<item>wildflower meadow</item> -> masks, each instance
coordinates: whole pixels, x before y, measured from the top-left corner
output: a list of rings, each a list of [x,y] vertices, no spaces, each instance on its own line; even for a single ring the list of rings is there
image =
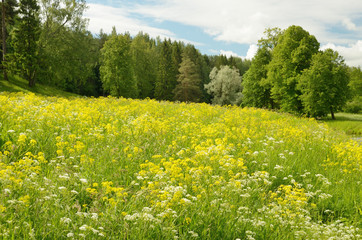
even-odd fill
[[[361,181],[362,145],[312,119],[306,119],[259,109],[164,102],[152,100],[133,100],[121,98],[46,97],[21,93],[0,93],[0,238],[5,239],[361,239]]]

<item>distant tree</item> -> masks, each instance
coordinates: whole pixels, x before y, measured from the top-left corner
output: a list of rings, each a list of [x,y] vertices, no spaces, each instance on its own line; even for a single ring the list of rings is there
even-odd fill
[[[212,103],[220,105],[225,105],[230,104],[235,105],[241,103],[241,86],[242,80],[238,70],[234,68],[230,68],[229,66],[221,66],[219,71],[218,67],[214,67],[210,74],[210,79],[211,79],[210,83],[205,85],[205,89],[213,96]]]
[[[156,82],[155,87],[155,98],[159,100],[169,100],[169,101],[173,100],[173,90],[175,89],[177,82],[177,76],[175,73],[175,69],[174,62],[172,58],[172,45],[170,40],[166,40],[161,43],[160,44],[159,61],[158,65]]]
[[[130,36],[126,34],[127,35],[112,35],[109,40],[105,42],[104,46],[101,51],[102,63],[100,69],[101,80],[102,80],[104,90],[108,91],[111,95],[116,96],[122,96],[128,98],[136,98],[138,90],[137,89],[137,84],[135,80],[132,65],[132,57],[130,49],[131,41]]]
[[[19,0],[19,17],[16,21],[15,27],[12,33],[11,43],[14,50],[13,59],[12,65],[14,70],[21,73],[24,78],[28,81],[30,87],[33,87],[35,84],[35,76],[36,72],[39,67],[38,42],[40,34],[40,30],[39,7],[36,0]]]
[[[360,67],[350,67],[349,69],[350,81],[349,85],[351,92],[351,98],[347,103],[344,109],[342,110],[344,111],[352,113],[362,113],[362,71]]]
[[[334,114],[337,111],[342,109],[349,97],[349,90],[348,86],[349,80],[348,70],[342,57],[336,52],[330,49],[328,49],[323,52],[319,52],[313,56],[310,68],[304,70],[300,78],[300,82],[298,86],[302,93],[300,97],[306,113],[314,117],[324,116],[331,112],[332,119],[335,119]]]
[[[152,98],[154,96],[153,94],[155,85],[156,75],[157,62],[153,61],[155,53],[154,41],[151,40],[148,34],[143,34],[141,31],[132,41],[131,46],[131,50],[133,62],[133,66],[135,79],[137,83],[139,94],[139,98],[143,99],[148,97]]]
[[[200,80],[199,70],[194,62],[185,54],[183,54],[182,61],[180,65],[179,71],[180,73],[178,79],[178,84],[174,91],[175,96],[175,100],[186,102],[199,102],[202,96],[202,92],[200,86],[201,78]]]
[[[265,30],[264,34],[265,36],[258,41],[258,49],[256,54],[252,60],[250,68],[247,71],[243,76],[243,105],[246,106],[264,108],[274,108],[274,102],[271,96],[271,83],[267,81],[268,66],[272,59],[272,50],[277,46],[279,37],[282,33],[279,28],[270,28]]]
[[[271,91],[272,97],[274,100],[280,107],[283,111],[292,112],[298,112],[300,113],[304,110],[300,98],[301,92],[297,88],[299,77],[303,70],[309,68],[313,54],[317,53],[319,48],[319,44],[315,37],[299,26],[289,26],[277,39],[277,44],[272,52],[272,59],[268,67],[268,73],[267,82],[272,86]]]
[[[263,108],[274,108],[274,103],[271,97],[271,87],[266,80],[267,76],[267,67],[271,60],[271,51],[266,47],[262,47],[258,49],[256,54],[248,71],[244,74],[243,79],[243,105],[245,106]]]
[[[351,93],[353,97],[358,96],[362,96],[362,72],[361,67],[351,67],[350,69],[349,67],[350,81],[349,86],[351,90]]]

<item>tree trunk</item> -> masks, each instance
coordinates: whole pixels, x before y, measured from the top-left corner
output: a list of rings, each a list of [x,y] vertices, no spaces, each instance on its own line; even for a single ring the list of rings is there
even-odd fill
[[[332,107],[330,108],[331,114],[331,116],[334,121],[335,119],[334,112]]]
[[[2,0],[2,49],[3,47],[2,56],[2,66],[3,70],[4,80],[8,81],[7,71],[6,66],[6,35],[5,10],[5,0]]]

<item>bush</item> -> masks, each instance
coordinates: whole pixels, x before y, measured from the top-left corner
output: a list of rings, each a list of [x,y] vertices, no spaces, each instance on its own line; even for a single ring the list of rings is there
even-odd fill
[[[348,102],[344,108],[344,112],[353,113],[362,113],[362,96],[358,96],[360,97],[356,97],[352,100]]]

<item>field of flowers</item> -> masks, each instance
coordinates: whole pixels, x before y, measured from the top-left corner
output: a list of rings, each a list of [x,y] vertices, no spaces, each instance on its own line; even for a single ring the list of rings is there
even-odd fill
[[[302,119],[283,114],[248,108],[210,106],[205,104],[180,104],[150,100],[134,100],[110,98],[64,98],[46,97],[20,93],[0,93],[0,238],[9,239],[225,239],[361,239],[361,194],[362,146],[343,135],[338,135],[312,119]]]

